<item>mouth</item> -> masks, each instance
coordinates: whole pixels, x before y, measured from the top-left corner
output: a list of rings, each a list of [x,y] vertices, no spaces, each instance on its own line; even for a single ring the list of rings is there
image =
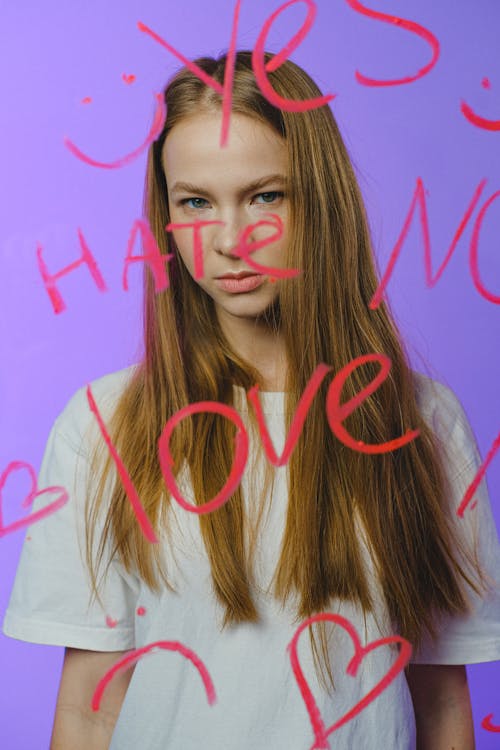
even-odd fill
[[[233,273],[228,273],[215,278],[219,279],[230,279],[239,280],[251,276],[257,276],[262,275],[251,271],[242,271],[237,274]]]
[[[245,272],[244,274],[236,274],[226,275],[217,279],[216,282],[218,288],[225,292],[232,294],[245,293],[251,292],[264,284],[266,277],[261,274],[254,274]]]

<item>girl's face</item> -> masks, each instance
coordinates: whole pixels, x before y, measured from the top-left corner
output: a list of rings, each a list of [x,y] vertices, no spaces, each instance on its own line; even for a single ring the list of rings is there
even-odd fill
[[[209,221],[223,222],[201,228],[204,276],[194,280],[213,299],[221,325],[235,323],[235,318],[255,319],[269,307],[278,295],[280,281],[267,274],[260,274],[234,253],[240,235],[247,226],[266,219],[268,213],[278,214],[283,223],[283,236],[250,254],[252,260],[266,267],[287,268],[288,197],[286,192],[287,152],[285,143],[271,127],[249,117],[232,113],[229,138],[226,147],[219,146],[223,113],[214,112],[195,115],[183,120],[173,127],[165,142],[162,158],[166,179],[171,223],[176,224]],[[191,227],[172,231],[180,256],[194,279],[194,232]],[[263,240],[276,234],[276,226],[268,225],[254,229],[247,238],[247,242]],[[225,275],[238,275],[243,272],[250,275],[246,281],[222,280]]]

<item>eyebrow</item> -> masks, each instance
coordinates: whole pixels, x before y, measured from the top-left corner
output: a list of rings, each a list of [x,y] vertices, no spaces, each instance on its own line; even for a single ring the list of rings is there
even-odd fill
[[[239,191],[239,195],[243,195],[257,190],[271,183],[279,183],[281,186],[285,185],[287,181],[284,175],[277,173],[275,174],[267,175],[248,184]],[[173,194],[181,192],[192,193],[204,195],[208,195],[210,193],[206,189],[187,182],[178,181],[172,186],[171,193]]]

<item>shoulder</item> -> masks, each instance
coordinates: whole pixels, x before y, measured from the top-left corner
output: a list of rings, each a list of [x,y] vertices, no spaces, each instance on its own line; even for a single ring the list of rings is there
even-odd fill
[[[413,371],[416,397],[420,412],[425,421],[431,429],[436,437],[440,446],[452,464],[457,463],[456,470],[462,469],[466,465],[477,462],[478,457],[476,437],[461,401],[453,390],[447,385],[419,372]]]
[[[72,395],[54,422],[53,430],[65,438],[75,450],[79,450],[85,442],[90,439],[93,434],[97,434],[99,430],[95,416],[91,410],[88,397],[88,387],[105,424],[109,421],[116,407],[121,396],[137,370],[139,365],[135,364],[97,378],[82,386]]]
[[[420,372],[412,371],[417,401],[421,414],[432,429],[441,437],[449,436],[457,428],[468,424],[468,420],[461,402],[451,387]]]

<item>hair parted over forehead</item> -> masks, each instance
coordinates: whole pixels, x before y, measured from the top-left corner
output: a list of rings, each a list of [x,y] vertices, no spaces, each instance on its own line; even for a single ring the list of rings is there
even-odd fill
[[[330,107],[326,106],[299,113],[280,110],[269,102],[260,89],[253,72],[251,51],[236,52],[232,101],[232,112],[260,120],[274,129],[286,142],[288,154],[288,179],[287,190],[291,228],[287,267],[300,269],[304,272],[295,279],[281,282],[278,303],[270,315],[273,323],[287,301],[296,314],[310,316],[319,321],[324,314],[323,287],[327,285],[338,300],[341,325],[346,304],[364,308],[364,315],[377,286],[377,277],[362,199],[348,154]],[[182,68],[169,82],[164,91],[167,115],[163,131],[150,148],[145,195],[145,210],[156,236],[164,237],[169,215],[162,156],[163,145],[171,129],[185,118],[222,108],[222,97],[187,68]],[[267,74],[272,87],[283,98],[306,101],[321,95],[320,89],[304,69],[287,59],[280,67]],[[200,304],[204,313],[212,309],[212,303],[189,275],[177,255],[173,238],[169,235],[167,239],[169,250],[176,258],[171,271],[174,300],[189,289],[189,299],[204,297]],[[203,56],[194,63],[220,84],[224,82],[227,54],[216,59]],[[152,300],[156,296],[151,276],[146,266],[146,298]],[[275,56],[269,52],[265,54],[266,63]],[[321,355],[328,361],[331,357],[331,350]]]
[[[356,288],[359,282],[357,254],[363,253],[358,263],[371,272],[371,295],[375,292],[377,282],[369,243],[358,241],[366,239],[362,201],[348,154],[330,107],[326,106],[299,113],[280,110],[269,102],[260,89],[253,72],[251,51],[238,51],[236,55],[232,100],[232,112],[254,118],[269,126],[286,141],[288,153],[288,177],[287,192],[293,229],[288,266],[309,270],[308,279],[301,279],[300,283],[314,281],[315,289],[325,262],[333,264],[337,272],[347,266],[346,271],[351,271],[348,279],[344,276],[342,286],[345,294],[346,284],[351,278]],[[170,81],[164,91],[167,115],[163,131],[151,147],[148,184],[146,190],[146,212],[152,203],[164,204],[164,211],[168,213],[165,191],[165,178],[162,163],[162,152],[165,139],[176,124],[189,116],[222,109],[222,97],[187,68],[182,68]],[[282,97],[301,101],[321,96],[321,91],[309,75],[291,60],[287,60],[267,75],[273,88]],[[195,60],[195,64],[222,86],[228,57],[224,55],[217,60],[206,56]],[[319,245],[312,238],[325,231],[337,238],[335,257],[324,260],[319,256],[328,254],[329,245]],[[275,55],[266,52],[265,63],[269,62]],[[318,273],[313,278],[311,264],[315,265]],[[353,243],[346,242],[346,238],[352,237]]]
[[[359,538],[366,539],[391,619],[400,634],[417,648],[426,634],[436,635],[436,616],[468,611],[464,583],[478,592],[475,573],[481,573],[454,533],[447,516],[446,478],[436,437],[420,413],[416,380],[386,301],[370,311],[369,304],[377,288],[377,274],[363,201],[347,151],[329,105],[301,112],[280,111],[263,96],[252,71],[252,52],[236,52],[231,111],[269,124],[285,141],[288,152],[289,231],[286,266],[303,271],[298,277],[281,279],[278,297],[268,315],[269,324],[280,328],[288,363],[285,387],[285,429],[289,430],[299,401],[316,367],[325,362],[338,372],[355,358],[378,353],[391,359],[390,375],[343,422],[357,442],[380,444],[418,428],[418,438],[391,452],[370,455],[351,449],[335,438],[324,414],[328,383],[324,380],[312,402],[288,465],[288,506],[280,554],[272,584],[272,594],[283,603],[292,597],[299,620],[328,609],[335,598],[358,602],[364,611],[375,611]],[[174,253],[169,288],[157,293],[152,274],[145,263],[144,354],[110,421],[110,433],[155,529],[169,531],[170,503],[158,461],[158,440],[167,421],[190,402],[211,401],[234,405],[234,384],[248,390],[263,381],[259,372],[231,348],[218,323],[212,300],[188,273],[165,226],[171,223],[161,149],[171,129],[189,117],[222,107],[222,97],[185,67],[168,82],[164,92],[167,114],[163,132],[149,148],[144,209],[161,254]],[[239,485],[227,503],[198,519],[211,570],[213,591],[224,613],[222,625],[259,620],[252,592],[254,580],[253,559],[261,513],[250,522]],[[170,438],[175,474],[187,463],[196,504],[202,506],[220,491],[231,471],[234,457],[234,425],[209,412],[182,419]],[[159,549],[143,537],[121,482],[114,483],[96,565],[104,559],[108,534],[114,543],[108,564],[116,551],[126,570],[136,572],[153,590],[160,591],[158,576],[172,589]],[[279,96],[302,101],[322,94],[309,76],[289,59],[267,75]],[[96,596],[93,535],[113,463],[98,448],[93,459],[98,490],[89,501],[87,559]],[[353,370],[342,391],[346,403],[374,381],[380,366],[370,360]],[[223,83],[227,56],[217,59],[205,57],[193,61],[216,81]],[[266,464],[267,476],[250,504],[263,509],[273,472]],[[324,666],[331,680],[325,632],[319,627]],[[256,427],[256,416],[250,408],[249,419]]]

